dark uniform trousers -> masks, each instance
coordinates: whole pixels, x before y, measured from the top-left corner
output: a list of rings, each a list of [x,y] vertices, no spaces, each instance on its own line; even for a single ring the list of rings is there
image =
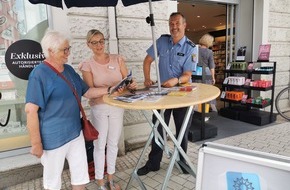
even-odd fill
[[[177,138],[179,134],[181,129],[181,127],[187,110],[187,106],[182,108],[170,109],[165,110],[164,115],[164,119],[166,124],[168,125],[170,120],[171,113],[173,114],[173,118],[175,123],[176,135]],[[156,168],[154,169],[160,168],[160,163],[162,159],[163,151],[155,142],[154,137],[152,141],[152,146],[151,150],[149,154],[149,159],[148,161],[152,168]],[[185,152],[186,154],[187,150],[188,140],[188,136],[189,128],[191,121],[192,118],[190,116],[189,124],[188,124],[183,138],[181,144],[181,146]],[[157,129],[159,133],[163,138],[163,133],[162,126],[163,125],[159,124],[158,129]],[[154,114],[152,120],[154,124],[156,121],[156,117]],[[184,162],[185,162],[184,158],[180,155],[180,160]],[[160,110],[157,111],[160,113]]]

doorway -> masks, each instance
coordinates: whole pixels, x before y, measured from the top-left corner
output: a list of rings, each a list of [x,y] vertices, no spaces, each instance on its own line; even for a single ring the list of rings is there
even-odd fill
[[[215,78],[216,82],[215,84],[218,88],[222,89],[222,85],[225,77],[224,72],[228,63],[234,60],[235,54],[235,39],[237,36],[235,30],[236,20],[237,16],[237,6],[236,4],[223,1],[219,2],[215,1],[194,1],[189,2],[180,1],[178,4],[178,11],[182,13],[186,17],[187,21],[187,25],[186,36],[196,44],[198,44],[199,40],[203,35],[207,33],[211,34],[214,38],[214,44],[211,48],[213,52],[214,56],[215,68]],[[216,104],[217,109],[224,107],[224,102],[221,102],[217,99],[218,100]]]
[[[214,38],[214,45],[212,48],[214,55],[216,79],[216,85],[220,88],[224,78],[224,71],[226,67],[227,63],[233,60],[235,56],[235,39],[236,7],[235,5],[208,1],[194,1],[190,2],[178,2],[178,11],[182,13],[186,17],[187,21],[187,25],[186,36],[195,43],[197,44],[201,36],[207,33],[211,34]]]

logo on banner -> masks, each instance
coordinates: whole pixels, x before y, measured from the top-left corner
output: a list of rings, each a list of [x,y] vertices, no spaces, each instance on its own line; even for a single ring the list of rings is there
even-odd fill
[[[234,172],[231,171],[226,173],[227,179],[227,190],[261,190],[260,187],[260,182],[259,177],[258,175],[254,173],[250,173]]]
[[[5,59],[6,65],[9,71],[15,76],[19,78],[24,80],[28,80],[29,75],[33,68],[37,66],[40,62],[44,60],[44,54],[43,56],[41,45],[37,42],[32,40],[28,40],[24,39],[26,40],[20,40],[15,42],[11,45],[10,45],[5,54]]]

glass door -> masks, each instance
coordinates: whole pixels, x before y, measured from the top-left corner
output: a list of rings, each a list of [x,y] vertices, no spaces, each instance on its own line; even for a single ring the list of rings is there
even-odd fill
[[[214,57],[216,68],[216,84],[220,87],[224,79],[224,71],[228,62],[233,61],[235,54],[235,39],[237,36],[237,31],[235,26],[237,19],[237,9],[239,1],[233,0],[222,0],[218,1],[214,0],[205,0],[201,1],[197,0],[193,0],[191,1],[179,1],[178,6],[178,11],[184,14],[187,20],[187,25],[186,36],[190,38],[193,42],[197,44],[201,36],[207,33],[211,34],[214,38],[214,45],[212,49],[214,53]]]

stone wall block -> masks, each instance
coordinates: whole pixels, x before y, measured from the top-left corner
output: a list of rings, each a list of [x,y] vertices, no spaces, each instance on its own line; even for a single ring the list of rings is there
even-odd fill
[[[290,70],[290,55],[289,56],[281,57],[277,57],[271,56],[271,60],[276,61],[276,72],[285,71]],[[290,54],[290,52],[288,53]]]
[[[90,50],[87,46],[86,44],[86,40],[85,39],[81,39],[79,40],[74,40],[71,42],[72,50],[70,56],[72,57],[72,61],[74,64],[78,64],[82,61],[89,58],[92,54]]]
[[[126,63],[128,70],[131,70],[134,78],[135,78],[136,82],[142,84],[143,84],[144,80],[143,73],[143,63],[142,61],[138,62],[127,62],[126,60]]]
[[[286,28],[290,28],[290,14],[285,14],[278,12],[270,12],[269,15],[269,26],[272,27]]]
[[[276,77],[275,86],[277,86],[288,85],[289,83],[289,72],[287,71],[283,71],[285,72],[280,72],[276,73]]]
[[[290,28],[269,28],[269,40],[270,42],[274,41],[283,42],[290,42]]]
[[[118,17],[143,18],[145,19],[150,14],[149,7],[149,3],[143,3],[135,5],[125,7],[120,5],[117,6],[117,15]],[[152,2],[152,12],[154,16],[154,19],[167,19],[169,18],[168,11],[169,7],[169,3],[167,1],[163,1],[161,2]]]
[[[271,58],[273,56],[285,57],[289,56],[289,49],[290,43],[272,43],[271,46],[271,50],[270,54]]]
[[[126,62],[127,68],[132,71],[133,76],[138,84],[139,85],[137,86],[142,88],[144,84],[143,85],[144,81],[143,66],[143,60],[139,62]],[[151,66],[151,78],[154,82],[155,81],[157,80],[156,71],[155,62],[153,62]]]
[[[90,29],[97,29],[101,31],[104,35],[106,39],[108,36],[108,19],[104,18],[96,17],[84,17],[70,16],[68,21],[69,25],[70,31],[74,38],[85,38],[87,33]]]
[[[132,38],[137,39],[135,38],[142,39],[151,39],[152,37],[152,31],[151,27],[145,20],[137,19],[118,19],[117,22],[117,29],[119,38]],[[169,32],[168,22],[160,22],[156,21],[155,24],[154,30],[156,38],[165,33],[168,34]]]
[[[108,15],[108,8],[106,7],[92,7],[88,8],[90,7],[82,8],[73,7],[67,10],[68,15],[72,15],[87,16],[100,16],[107,17]]]
[[[270,12],[277,12],[290,13],[290,8],[289,10],[290,5],[290,1],[288,0],[269,0],[269,4]]]
[[[119,40],[119,53],[125,57],[127,61],[143,61],[146,55],[146,51],[151,44],[152,42],[148,40]]]

